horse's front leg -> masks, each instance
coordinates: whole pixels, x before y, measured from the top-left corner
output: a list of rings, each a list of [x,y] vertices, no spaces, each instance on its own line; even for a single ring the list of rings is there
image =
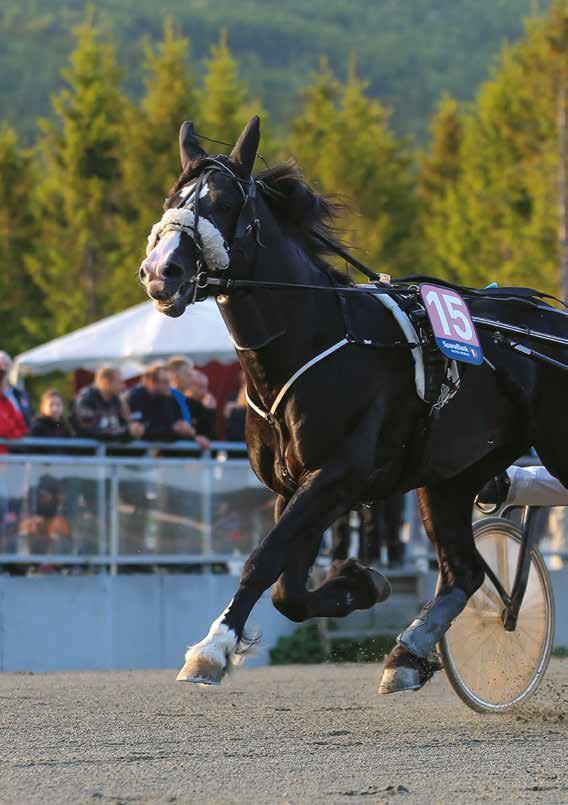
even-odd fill
[[[252,609],[264,591],[271,587],[282,574],[294,553],[302,548],[302,542],[308,535],[321,534],[339,516],[354,505],[368,479],[371,464],[362,458],[359,444],[357,450],[352,451],[353,458],[359,455],[360,461],[345,462],[345,453],[322,468],[305,475],[301,485],[281,511],[278,521],[260,545],[253,551],[245,564],[237,592],[225,610],[212,625],[207,636],[187,651],[185,663],[177,678],[183,680],[213,684],[218,683],[229,668],[243,638],[245,624]]]

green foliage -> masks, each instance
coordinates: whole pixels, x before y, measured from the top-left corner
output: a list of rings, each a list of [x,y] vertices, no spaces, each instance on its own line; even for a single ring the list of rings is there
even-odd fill
[[[270,662],[273,665],[315,663],[325,662],[327,655],[316,623],[312,622],[298,628],[293,634],[279,638],[275,646],[269,650]]]
[[[38,227],[29,202],[36,178],[36,172],[31,153],[20,148],[16,134],[11,128],[0,129],[0,267],[0,319],[2,323],[2,348],[15,355],[28,347],[34,339],[29,330],[33,318],[38,316],[41,303],[41,296],[26,267],[26,257],[31,255],[37,241]]]
[[[339,80],[332,49],[298,99],[297,114],[286,119],[287,147],[279,146],[256,99],[258,82],[244,83],[250,71],[239,28],[230,31],[240,60],[229,47],[225,31],[211,48],[203,78],[196,60],[189,61],[189,43],[176,24],[166,19],[157,45],[145,40],[139,104],[128,100],[113,45],[88,11],[86,21],[74,31],[75,47],[53,103],[53,119],[42,122],[35,154],[20,147],[12,129],[0,130],[0,257],[6,266],[18,266],[18,274],[3,272],[0,278],[0,313],[6,323],[2,346],[16,352],[144,299],[135,277],[150,226],[159,217],[161,201],[179,171],[178,129],[182,119],[194,119],[197,130],[232,142],[252,114],[262,112],[262,151],[271,157],[295,154],[310,180],[324,193],[342,195],[347,210],[339,223],[359,256],[376,269],[397,275],[418,269],[477,287],[491,281],[531,285],[554,292],[559,290],[558,183],[560,162],[559,103],[562,87],[568,87],[568,0],[556,0],[549,16],[528,21],[524,40],[506,48],[474,103],[467,105],[448,95],[440,101],[431,125],[431,144],[416,158],[407,139],[395,135],[388,108],[374,97],[373,71],[366,60],[364,47],[358,48],[358,71],[352,59],[345,81]],[[28,13],[24,20],[18,9],[0,11],[5,29],[50,41],[76,14],[64,5],[41,17],[35,0],[23,0]],[[250,6],[239,6],[244,25],[251,23],[248,10],[255,7],[255,25],[266,27],[257,53],[271,53],[290,34],[281,15],[289,12],[271,1],[260,9],[250,0]],[[326,37],[340,19],[343,41],[351,29],[351,10],[331,3],[304,10],[306,29],[314,33],[318,23]],[[155,12],[141,0],[136,20],[123,13],[132,0],[124,0],[124,7],[113,8],[119,19],[118,32],[137,32],[143,15]],[[366,34],[393,0],[382,0],[371,9],[364,0],[359,10]],[[423,1],[397,6],[398,20],[416,21]],[[496,23],[506,25],[510,0],[492,1]],[[212,42],[197,25],[193,32],[197,53]],[[446,23],[455,13],[441,0],[436,15]],[[139,57],[119,42],[132,74]],[[0,25],[0,66],[14,48],[3,51]],[[282,24],[271,43],[271,25],[278,19]],[[484,7],[482,2],[471,15],[471,27]],[[303,35],[300,25],[294,29],[299,49]],[[213,26],[219,11],[208,7]],[[433,22],[423,16],[423,34]],[[267,74],[259,61],[255,76]],[[360,79],[357,72],[370,76],[370,84]],[[204,143],[211,153],[224,149]],[[291,59],[295,71],[302,58]]]
[[[112,307],[118,310],[141,301],[141,292],[135,280],[136,270],[143,256],[146,239],[152,225],[160,214],[160,201],[181,172],[178,139],[179,124],[190,117],[199,126],[196,82],[189,65],[189,41],[178,33],[170,20],[165,21],[162,41],[154,49],[147,41],[145,47],[146,59],[144,67],[145,92],[138,110],[132,107],[126,108],[126,120],[121,139],[121,159],[123,207],[116,223],[119,246],[113,261]]]
[[[424,134],[430,113],[444,90],[461,99],[470,99],[504,41],[516,41],[522,34],[522,16],[530,14],[531,0],[366,0],[346,4],[345,0],[254,0],[206,2],[202,0],[170,0],[166,10],[185,34],[191,36],[197,61],[206,58],[222,27],[228,30],[234,55],[242,66],[242,76],[278,123],[284,123],[294,112],[296,94],[325,53],[337,75],[346,78],[350,53],[357,52],[360,73],[369,81],[369,92],[395,111],[395,126],[400,131]],[[70,0],[3,0],[0,9],[0,105],[16,127],[31,135],[37,114],[49,114],[49,96],[58,86],[60,72],[73,45],[69,30],[83,19],[85,4]],[[98,0],[96,9],[114,31],[122,65],[130,76],[129,89],[136,98],[143,92],[138,77],[144,56],[138,43],[143,35],[159,40],[164,6],[151,0]]]
[[[567,53],[551,48],[550,41],[559,26],[559,14],[568,15],[564,0],[555,9],[554,16],[528,24],[525,39],[514,47],[505,49],[491,80],[482,87],[475,106],[461,117],[448,101],[441,109],[435,122],[433,146],[422,164],[421,188],[425,202],[422,219],[425,242],[424,264],[442,267],[451,279],[478,286],[497,279],[502,284],[523,284],[558,293],[560,284],[558,265],[558,185],[559,165],[558,88]],[[447,172],[439,170],[444,161]]]
[[[311,622],[299,627],[292,635],[279,638],[276,644],[270,651],[270,661],[272,665],[299,664],[317,664],[325,662],[380,662],[390,651],[396,640],[396,636],[388,634],[359,638],[332,638],[327,645],[323,642],[317,623]]]
[[[104,32],[95,26],[90,13],[86,22],[76,30],[76,48],[72,55],[70,67],[63,72],[67,85],[52,99],[57,120],[42,124],[43,137],[39,147],[39,159],[42,170],[35,197],[40,226],[38,251],[28,260],[29,270],[43,294],[52,334],[62,334],[96,319],[113,309],[109,291],[111,284],[111,255],[117,247],[116,219],[123,200],[120,144],[126,118],[126,101],[119,88],[120,73],[117,67],[112,46],[104,41]]]
[[[212,46],[210,56],[206,63],[206,70],[202,90],[199,94],[200,121],[198,130],[207,136],[230,143],[235,142],[246,124],[255,114],[262,118],[262,146],[261,151],[265,156],[272,157],[277,149],[269,123],[269,117],[259,100],[251,98],[249,91],[239,75],[239,65],[228,46],[227,30],[223,29],[217,43]],[[230,154],[231,147],[203,142],[207,150],[216,153]]]
[[[304,91],[304,107],[293,123],[290,144],[292,152],[306,171],[308,178],[324,193],[341,193],[348,202],[348,212],[342,223],[348,231],[350,242],[363,245],[365,249],[364,259],[376,270],[399,274],[413,267],[411,238],[416,212],[412,158],[408,145],[393,134],[388,125],[388,114],[380,103],[366,95],[364,82],[358,79],[353,65],[347,83],[343,86],[337,82],[324,61],[312,85]]]

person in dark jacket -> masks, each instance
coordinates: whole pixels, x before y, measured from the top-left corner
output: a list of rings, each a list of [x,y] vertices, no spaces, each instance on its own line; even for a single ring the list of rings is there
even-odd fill
[[[28,516],[21,521],[20,533],[27,538],[30,554],[67,553],[72,547],[70,534],[69,519],[65,510],[65,483],[63,479],[44,473],[38,478],[37,486],[30,489]],[[39,415],[32,421],[29,436],[41,438],[71,438],[73,434],[71,427],[63,415],[64,408],[62,396],[54,389],[49,389],[42,394],[39,407]],[[34,448],[34,452],[49,453],[66,453],[63,447],[43,447]]]
[[[186,397],[192,419],[192,422],[197,432],[211,441],[215,440],[216,436],[216,416],[217,402],[209,390],[209,381],[206,374],[194,368],[191,370],[188,389],[186,393]]]
[[[129,421],[128,415],[119,396],[122,386],[122,380],[120,372],[116,367],[104,366],[97,371],[94,384],[81,389],[73,405],[71,422],[76,435],[83,438],[91,438],[99,440],[116,441],[130,437],[137,438],[142,438],[143,430],[137,422]]]
[[[239,378],[239,387],[230,400],[225,404],[224,414],[226,421],[226,435],[227,441],[234,441],[241,442],[245,440],[245,429],[247,409],[248,407],[246,396],[246,380],[244,372],[241,370]]]
[[[64,408],[62,396],[54,389],[49,389],[43,393],[40,401],[39,410],[39,415],[33,419],[30,430],[29,435],[34,437],[49,438],[69,438],[73,436],[71,426],[63,415]]]
[[[160,363],[154,363],[147,368],[143,374],[142,383],[131,389],[126,398],[130,416],[133,422],[141,426],[143,439],[164,441],[175,439],[191,439],[195,434],[194,428],[183,417],[181,409],[171,392],[169,377],[166,367]]]
[[[192,384],[192,378],[194,371],[194,367],[192,362],[184,356],[173,356],[168,361],[166,366],[169,376],[172,394],[178,402],[183,411],[184,405],[187,412],[187,421],[189,421],[194,431],[194,440],[204,449],[210,448],[210,437],[198,430],[204,418],[199,419],[194,423],[191,408],[192,404],[187,396],[190,391]],[[211,430],[210,424],[205,420],[205,426],[209,434]]]

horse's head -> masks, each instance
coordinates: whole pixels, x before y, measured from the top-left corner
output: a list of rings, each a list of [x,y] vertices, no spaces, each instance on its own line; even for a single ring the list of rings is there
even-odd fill
[[[255,228],[255,184],[251,176],[260,137],[259,117],[254,117],[246,126],[229,156],[208,156],[197,140],[191,122],[183,122],[179,136],[182,174],[165,203],[163,217],[153,228],[148,240],[147,255],[140,268],[140,280],[159,311],[173,317],[180,316],[189,303],[203,299],[208,295],[205,281],[210,278],[221,277],[235,257],[233,246],[246,240],[250,241]]]

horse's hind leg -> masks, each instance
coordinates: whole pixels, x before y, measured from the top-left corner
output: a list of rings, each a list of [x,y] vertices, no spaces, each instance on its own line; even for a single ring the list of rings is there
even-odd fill
[[[407,689],[419,689],[430,677],[434,668],[427,658],[453,621],[463,609],[468,599],[484,582],[484,569],[473,540],[472,523],[472,507],[475,494],[488,478],[506,468],[522,451],[522,445],[499,449],[452,479],[419,490],[418,495],[422,518],[429,538],[436,548],[441,578],[441,586],[434,600],[425,605],[415,621],[399,636],[397,643],[387,658],[379,692],[389,693]]]

